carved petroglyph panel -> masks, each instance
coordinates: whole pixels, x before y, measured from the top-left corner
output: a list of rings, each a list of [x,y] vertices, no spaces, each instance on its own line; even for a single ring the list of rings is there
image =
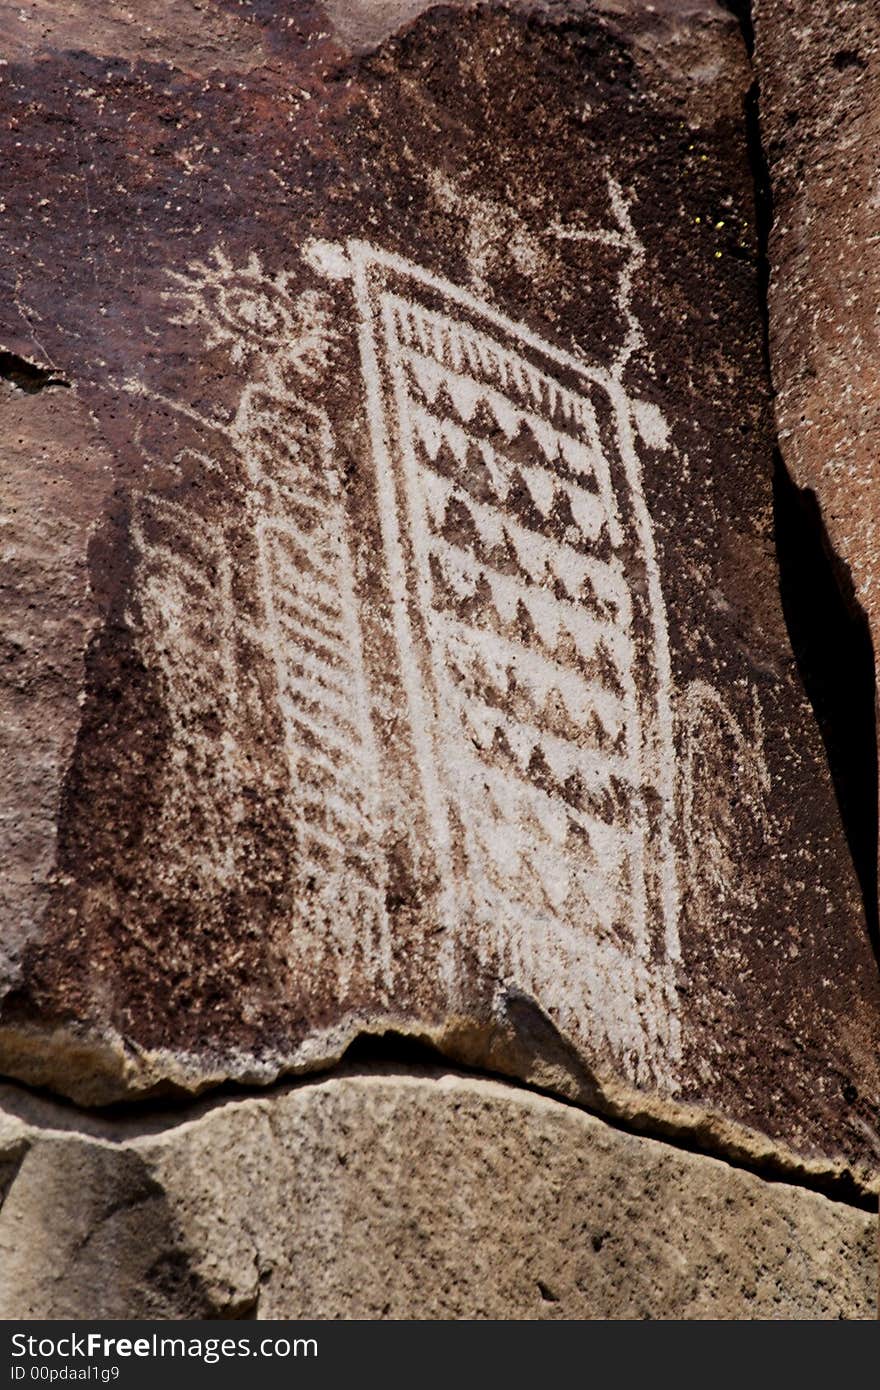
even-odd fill
[[[439,874],[447,886],[445,971],[452,986],[463,948],[552,1006],[561,1025],[577,1036],[588,1031],[639,1079],[671,1077],[679,1044],[673,980],[677,957],[676,878],[668,819],[669,702],[664,613],[632,434],[637,405],[626,397],[618,379],[559,352],[471,295],[411,264],[358,242],[344,248],[314,246],[310,256],[330,274],[351,273],[361,321],[361,348],[385,556],[403,684]]]
[[[644,337],[632,305],[632,276],[644,259],[619,189],[609,185],[616,229],[578,232],[625,251],[617,296],[626,335],[608,370],[555,347],[468,290],[363,242],[307,244],[304,261],[336,285],[333,293],[293,292],[291,275],[267,276],[255,256],[239,269],[220,252],[178,279],[171,299],[177,316],[246,373],[246,384],[227,419],[165,397],[191,442],[174,457],[232,479],[235,504],[218,523],[198,516],[190,503],[147,493],[134,499],[142,648],[162,679],[172,736],[156,844],[170,838],[183,800],[197,846],[187,862],[209,896],[233,890],[241,870],[250,800],[275,794],[286,839],[285,989],[308,1000],[311,982],[328,974],[341,1008],[356,975],[380,1014],[404,998],[419,1012],[423,980],[431,979],[430,1007],[453,1011],[471,988],[526,992],[572,1038],[637,1082],[676,1088],[682,1052],[678,999],[680,880],[693,912],[753,910],[751,879],[738,874],[737,832],[703,796],[707,758],[714,787],[732,748],[760,820],[768,788],[759,708],[748,738],[709,682],[691,682],[675,717],[665,611],[638,450],[666,448],[668,427],[657,407],[629,395],[622,380]],[[359,503],[374,510],[381,544],[367,560],[353,540],[360,521],[341,482],[335,428],[320,391],[337,342],[356,339],[359,374],[349,409],[369,447],[368,486]],[[405,926],[395,920],[394,864],[403,825],[416,882]],[[377,700],[398,708],[407,736],[377,737]],[[369,636],[378,621],[391,635],[381,651]]]
[[[473,295],[411,264],[352,241],[342,248],[312,243],[306,257],[321,273],[350,278],[331,316],[328,296],[292,293],[288,276],[267,277],[254,256],[239,270],[220,252],[179,279],[172,299],[179,317],[249,373],[232,419],[202,418],[190,405],[164,400],[235,466],[235,517],[212,526],[180,502],[145,495],[134,506],[143,647],[161,675],[173,732],[166,803],[169,818],[188,797],[205,883],[233,885],[253,774],[252,729],[268,731],[270,766],[283,765],[290,862],[300,897],[289,923],[288,963],[294,977],[328,963],[343,996],[358,959],[381,1007],[410,987],[411,966],[387,916],[389,817],[427,830],[411,862],[438,887],[423,897],[414,941],[448,1009],[468,990],[470,971],[535,996],[565,1031],[615,1058],[633,1080],[673,1083],[680,1046],[675,986],[678,951],[677,888],[671,829],[671,697],[663,603],[635,445],[640,431],[656,448],[665,428],[658,411],[628,397],[621,384],[627,350],[611,374],[557,350]],[[372,470],[371,494],[381,532],[379,591],[356,574],[352,533],[329,414],[302,390],[325,372],[346,303],[354,311]],[[390,665],[365,645],[363,605],[385,591],[394,656]],[[379,690],[392,693],[409,726],[407,743],[379,747],[372,723]],[[621,290],[633,344],[638,339],[625,276]],[[414,750],[418,805],[411,804],[413,770],[400,763]],[[204,468],[223,471],[207,449]]]

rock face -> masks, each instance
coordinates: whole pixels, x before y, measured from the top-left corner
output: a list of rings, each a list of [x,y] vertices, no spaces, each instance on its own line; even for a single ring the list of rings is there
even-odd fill
[[[880,132],[880,18],[876,6],[848,3],[832,7],[798,7],[785,0],[755,0],[756,57],[761,86],[761,117],[772,187],[770,324],[773,373],[783,455],[798,484],[816,493],[833,548],[850,569],[854,596],[869,615],[874,636],[880,631],[880,589],[877,582],[880,467],[876,445],[880,423],[877,389],[878,343],[877,305],[880,294],[880,258],[877,251],[877,163],[874,153]]]
[[[877,308],[880,286],[877,221],[877,163],[874,153],[880,128],[880,18],[876,6],[794,7],[779,0],[759,0],[755,7],[756,61],[760,84],[760,111],[771,193],[769,329],[781,453],[794,483],[803,489],[801,528],[821,528],[830,575],[806,584],[806,606],[825,613],[823,641],[827,660],[841,672],[839,691],[825,692],[826,732],[848,830],[872,916],[875,943],[880,947],[877,911],[877,760],[868,751],[876,736],[874,653],[880,633],[880,539],[880,469],[877,446],[880,418],[876,383],[880,359]],[[821,573],[823,556],[817,551],[813,568]],[[811,633],[805,630],[800,646],[808,648]]]
[[[150,1124],[92,1125],[93,1134],[64,1132],[68,1113],[6,1091],[0,1154],[14,1171],[0,1215],[0,1315],[6,1318],[583,1318],[873,1318],[876,1305],[876,1217],[785,1183],[771,1183],[721,1162],[618,1131],[571,1107],[486,1080],[414,1073],[345,1077],[255,1099],[220,1103],[182,1124],[156,1118]]]
[[[773,431],[758,304],[752,182],[742,104],[751,76],[738,23],[718,4],[519,4],[380,13],[374,5],[218,6],[202,46],[202,10],[155,4],[137,21],[112,7],[46,7],[39,24],[0,10],[10,55],[3,82],[4,256],[16,260],[16,293],[2,305],[4,445],[40,466],[15,468],[7,698],[22,733],[7,753],[5,822],[18,868],[5,920],[0,1062],[5,1072],[92,1104],[173,1084],[191,1089],[321,1067],[361,1034],[394,1031],[614,1112],[718,1135],[742,1151],[769,1144],[792,1166],[852,1170],[863,1187],[875,1169],[880,1009],[877,969],[818,730],[799,678],[779,600],[772,523]]]

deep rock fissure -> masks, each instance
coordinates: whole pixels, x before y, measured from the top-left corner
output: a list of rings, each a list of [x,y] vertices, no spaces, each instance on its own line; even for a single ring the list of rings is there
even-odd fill
[[[118,1144],[139,1137],[139,1126],[152,1135],[198,1119],[222,1105],[250,1100],[268,1100],[292,1091],[347,1078],[415,1076],[434,1081],[444,1076],[489,1081],[510,1090],[538,1096],[553,1103],[586,1114],[615,1131],[661,1143],[680,1152],[701,1156],[750,1173],[768,1183],[780,1183],[815,1192],[831,1201],[872,1213],[878,1210],[878,1193],[866,1189],[850,1172],[810,1172],[798,1167],[795,1155],[788,1160],[784,1153],[753,1159],[727,1151],[709,1135],[702,1139],[698,1123],[677,1126],[673,1121],[642,1114],[635,1118],[615,1114],[511,1075],[453,1060],[425,1039],[391,1031],[380,1034],[358,1034],[335,1065],[304,1075],[282,1075],[266,1086],[229,1082],[196,1096],[180,1093],[120,1102],[89,1111],[64,1098],[9,1079],[9,1083],[26,1097],[38,1097],[50,1111],[53,1107],[67,1118],[81,1116],[86,1123],[78,1133]],[[23,1118],[41,1128],[54,1129],[49,1115],[36,1120],[29,1117],[26,1106]]]
[[[748,55],[751,60],[754,50],[754,28],[752,14],[752,0],[719,0],[722,7],[735,16],[739,23]]]
[[[71,383],[49,368],[41,366],[9,351],[0,351],[0,379],[5,380],[27,394],[35,394],[47,388],[70,388]]]
[[[868,620],[855,599],[848,572],[830,547],[815,493],[796,487],[778,453],[774,485],[775,526],[783,611],[800,674],[823,738],[845,833],[861,890],[868,934],[876,958],[880,966],[880,912],[878,908],[878,779],[875,658]]]

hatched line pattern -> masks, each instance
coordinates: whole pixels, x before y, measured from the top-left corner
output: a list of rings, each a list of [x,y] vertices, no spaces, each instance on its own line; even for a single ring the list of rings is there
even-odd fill
[[[198,815],[204,878],[213,885],[236,883],[237,819],[248,819],[244,785],[256,776],[248,751],[254,726],[274,717],[280,738],[261,774],[274,790],[285,783],[283,816],[290,835],[289,871],[297,883],[298,921],[290,923],[290,966],[299,975],[330,957],[342,993],[360,963],[380,989],[390,984],[393,965],[384,902],[384,871],[376,844],[377,778],[346,514],[336,486],[332,433],[326,414],[293,392],[281,361],[266,361],[261,376],[244,387],[230,435],[241,463],[246,488],[236,512],[250,532],[252,546],[234,549],[222,526],[208,524],[189,508],[148,493],[135,498],[134,538],[140,554],[138,592],[149,659],[160,668],[173,735],[164,816]],[[256,650],[262,654],[260,681],[249,678]],[[242,607],[242,588],[252,593],[251,608]]]

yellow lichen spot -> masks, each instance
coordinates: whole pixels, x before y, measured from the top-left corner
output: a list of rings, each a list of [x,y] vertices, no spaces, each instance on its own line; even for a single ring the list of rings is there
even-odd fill
[[[725,225],[724,220],[720,220],[715,223],[715,229],[718,230],[722,229]]]
[[[714,254],[716,259],[721,258],[723,253],[719,250],[717,250]]]

